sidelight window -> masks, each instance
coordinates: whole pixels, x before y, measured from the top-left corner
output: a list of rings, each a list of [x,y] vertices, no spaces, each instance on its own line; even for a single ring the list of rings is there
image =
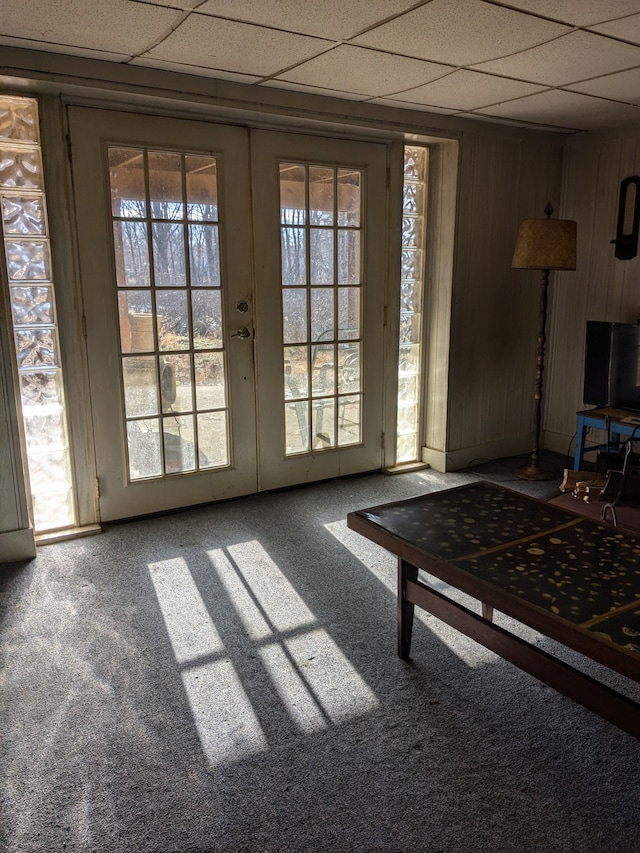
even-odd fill
[[[404,146],[404,161],[401,266],[401,287],[396,442],[396,465],[420,461],[421,392],[422,380],[422,344],[425,261],[424,257],[426,213],[428,148],[419,146]]]
[[[37,101],[30,98],[0,96],[0,197],[2,229],[8,285],[8,298],[17,366],[19,396],[35,532],[40,533],[72,527],[77,523],[70,457],[67,418],[54,289]]]

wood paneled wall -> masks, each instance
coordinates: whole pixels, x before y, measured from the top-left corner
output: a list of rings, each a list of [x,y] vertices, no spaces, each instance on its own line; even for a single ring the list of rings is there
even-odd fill
[[[564,156],[562,217],[577,220],[578,238],[577,271],[556,274],[550,305],[550,335],[545,408],[543,423],[543,445],[559,452],[574,452],[575,412],[583,407],[584,345],[587,320],[634,322],[640,318],[640,256],[628,261],[616,260],[611,242],[616,232],[620,182],[627,177],[640,174],[640,126],[604,133],[580,133],[567,139]]]
[[[558,209],[560,202],[563,136],[523,130],[520,137],[505,136],[497,130],[495,135],[465,136],[462,147],[457,232],[452,300],[446,469],[453,470],[474,460],[521,452],[530,448],[539,306],[540,274],[510,269],[520,219],[544,216],[543,210],[548,200]]]

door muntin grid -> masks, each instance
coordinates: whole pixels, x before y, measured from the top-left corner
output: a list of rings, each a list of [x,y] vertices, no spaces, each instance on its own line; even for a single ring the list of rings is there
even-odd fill
[[[362,367],[363,345],[362,322],[363,282],[363,171],[358,169],[287,161],[279,163],[282,325],[286,455],[290,456],[360,444],[362,440]]]
[[[223,315],[224,303],[220,254],[219,159],[210,155],[144,148],[109,146],[107,150],[120,340],[121,375],[129,480],[133,481],[228,467],[230,463],[228,380]]]

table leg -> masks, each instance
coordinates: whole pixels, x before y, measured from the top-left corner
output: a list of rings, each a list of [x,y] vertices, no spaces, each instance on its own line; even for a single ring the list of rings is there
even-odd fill
[[[579,416],[577,421],[576,439],[574,461],[574,470],[578,471],[582,470],[585,445],[585,439],[587,430],[587,426],[585,425],[584,418]]]
[[[418,568],[399,558],[398,563],[397,616],[397,653],[402,659],[409,660],[415,605],[407,600],[406,593],[407,581],[416,581],[418,576]]]

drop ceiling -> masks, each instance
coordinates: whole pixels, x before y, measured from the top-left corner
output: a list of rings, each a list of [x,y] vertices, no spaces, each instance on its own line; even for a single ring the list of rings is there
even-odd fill
[[[273,87],[409,109],[567,131],[592,130],[640,121],[640,0],[421,0],[167,0],[3,0],[0,10],[0,45],[73,55],[241,82],[257,87]]]

